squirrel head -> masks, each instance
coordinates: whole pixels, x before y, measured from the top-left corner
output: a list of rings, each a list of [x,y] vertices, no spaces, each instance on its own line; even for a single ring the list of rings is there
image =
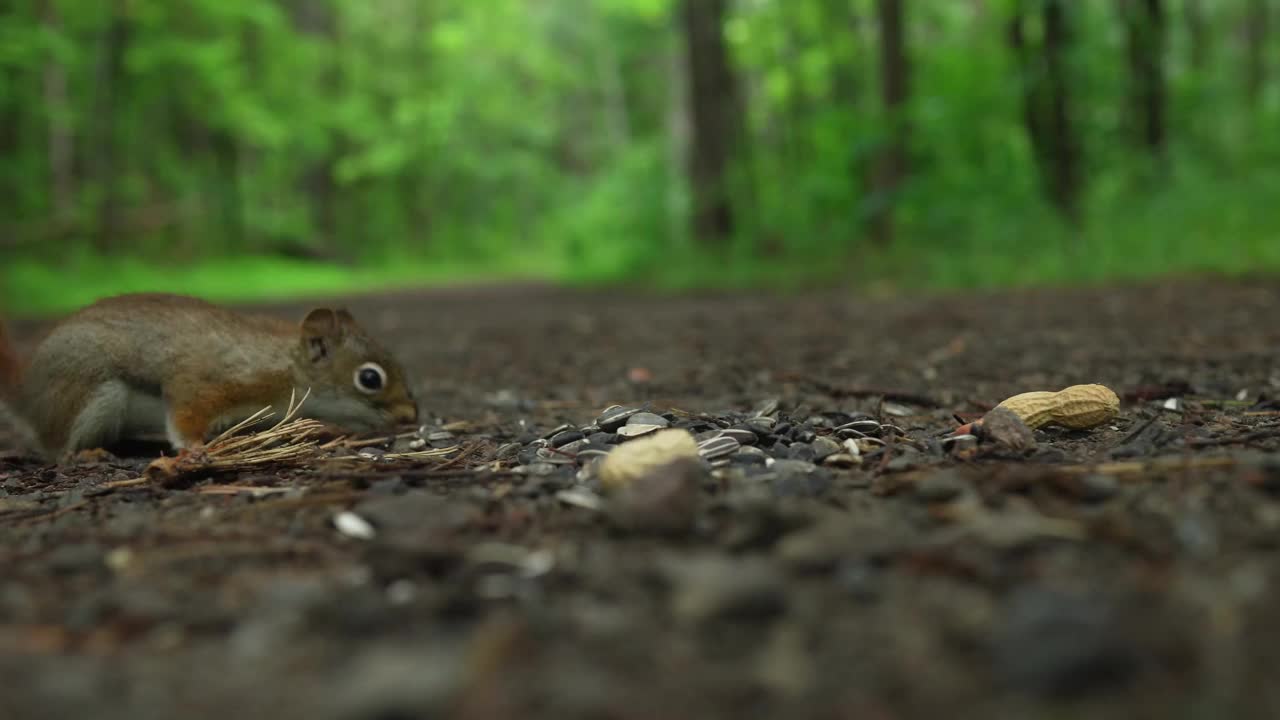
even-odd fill
[[[418,421],[418,408],[403,369],[387,350],[371,338],[345,309],[316,308],[310,311],[301,324],[298,369],[302,382],[309,384],[311,392],[303,408],[305,415],[359,431],[386,429]]]

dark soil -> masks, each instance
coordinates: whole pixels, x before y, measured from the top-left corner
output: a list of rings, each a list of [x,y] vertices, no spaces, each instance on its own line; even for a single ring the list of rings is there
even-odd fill
[[[778,297],[750,294],[671,298],[524,288],[459,290],[350,300],[354,314],[397,351],[415,378],[429,433],[447,426],[470,455],[416,464],[370,463],[339,473],[329,464],[209,477],[178,487],[106,485],[138,477],[149,456],[58,469],[0,454],[0,718],[620,718],[1259,718],[1280,716],[1280,555],[1280,285],[1183,283],[1121,289],[1018,292],[881,300],[841,295]],[[681,522],[621,522],[571,464],[547,464],[539,439],[563,424],[588,427],[608,405],[642,406],[696,430],[741,422],[776,400],[778,436],[761,435],[764,453],[783,460],[766,471],[744,452],[669,511]],[[988,444],[957,455],[937,439],[1013,393],[1097,382],[1113,387],[1124,399],[1119,420],[1092,431],[1040,430],[1036,449],[1019,454]],[[811,453],[840,421],[861,415],[903,428],[851,469],[826,466]],[[366,540],[338,531],[333,518],[344,511],[367,520],[377,532]]]

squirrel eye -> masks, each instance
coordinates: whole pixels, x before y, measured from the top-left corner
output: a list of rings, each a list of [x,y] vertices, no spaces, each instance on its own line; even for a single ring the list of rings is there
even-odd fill
[[[369,362],[359,366],[354,373],[354,382],[357,389],[368,394],[376,393],[383,389],[386,383],[386,371],[376,363]]]

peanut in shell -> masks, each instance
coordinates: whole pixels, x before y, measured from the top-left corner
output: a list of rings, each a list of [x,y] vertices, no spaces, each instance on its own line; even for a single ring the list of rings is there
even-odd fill
[[[1000,403],[997,407],[1006,408],[1019,416],[1028,427],[1034,429],[1052,424],[1071,429],[1089,429],[1113,420],[1117,417],[1119,409],[1119,397],[1109,388],[1101,384],[1074,385],[1056,392],[1041,391],[1029,392],[1013,396]]]

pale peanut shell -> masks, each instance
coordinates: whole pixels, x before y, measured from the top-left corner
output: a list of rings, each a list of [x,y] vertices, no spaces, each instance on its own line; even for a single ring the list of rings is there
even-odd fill
[[[1105,386],[1096,384],[1072,386],[1057,392],[1038,391],[1019,394],[1004,400],[998,407],[1007,408],[1019,416],[1032,429],[1054,424],[1071,429],[1088,429],[1113,420],[1118,415],[1119,400],[1115,393]]]
[[[603,458],[598,470],[598,477],[605,491],[617,490],[640,477],[661,467],[680,460],[699,460],[697,443],[692,434],[682,429],[665,429],[619,445]]]

